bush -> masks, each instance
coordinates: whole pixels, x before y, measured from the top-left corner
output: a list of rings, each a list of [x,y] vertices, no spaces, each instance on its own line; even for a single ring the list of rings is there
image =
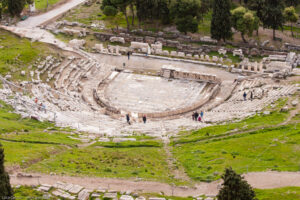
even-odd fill
[[[105,6],[104,11],[103,9],[103,13],[107,16],[115,16],[117,13],[118,12],[116,8],[112,6]]]

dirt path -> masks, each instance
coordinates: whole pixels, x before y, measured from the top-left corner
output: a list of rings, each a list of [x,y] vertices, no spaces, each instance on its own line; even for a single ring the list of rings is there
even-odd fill
[[[171,195],[185,197],[190,196],[194,196],[202,194],[211,195],[216,195],[218,192],[218,187],[221,183],[221,180],[210,183],[200,183],[193,187],[173,187],[165,183],[142,181],[126,180],[122,179],[104,178],[80,177],[60,176],[54,175],[54,176],[42,174],[32,174],[33,177],[18,177],[15,175],[11,175],[11,184],[16,185],[27,185],[50,184],[52,185],[59,181],[75,184],[77,184],[89,189],[96,189],[100,187],[106,188],[111,190],[124,191],[130,190],[131,191],[136,192],[157,193],[162,192],[166,195]],[[252,187],[260,189],[268,189],[291,186],[295,186],[300,187],[300,172],[257,172],[255,173],[249,173],[243,176],[249,183]]]
[[[56,7],[48,12],[35,16],[30,17],[24,21],[22,21],[17,24],[17,27],[29,28],[33,28],[41,25],[47,22],[60,16],[69,10],[86,1],[87,0],[71,0],[66,3]]]

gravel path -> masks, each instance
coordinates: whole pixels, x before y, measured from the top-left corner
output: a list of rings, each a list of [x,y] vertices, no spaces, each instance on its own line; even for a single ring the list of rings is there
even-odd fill
[[[17,27],[21,27],[32,28],[39,26],[49,21],[50,20],[54,19],[59,16],[71,9],[82,3],[86,1],[87,0],[71,0],[66,3],[59,6],[48,12],[35,16],[30,17],[24,21],[19,22],[17,25]]]
[[[218,187],[222,182],[219,180],[214,182],[208,183],[200,183],[193,187],[173,187],[165,183],[145,181],[126,180],[122,179],[104,178],[80,177],[61,176],[55,175],[54,176],[42,174],[33,174],[32,173],[33,177],[19,177],[12,175],[10,179],[12,185],[28,185],[49,184],[53,185],[58,181],[75,184],[77,184],[89,189],[97,189],[98,187],[102,187],[107,188],[111,190],[124,191],[133,191],[151,193],[157,193],[162,192],[166,195],[171,195],[185,197],[190,196],[194,196],[202,194],[211,195],[216,195],[218,192]],[[245,178],[252,187],[260,189],[268,189],[284,187],[291,186],[295,186],[300,187],[300,172],[256,172],[250,173],[244,175]]]

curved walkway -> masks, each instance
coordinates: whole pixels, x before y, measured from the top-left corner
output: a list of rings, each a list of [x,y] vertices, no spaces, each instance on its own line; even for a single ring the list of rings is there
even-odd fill
[[[221,184],[221,180],[209,183],[200,183],[193,187],[174,187],[170,185],[165,183],[145,181],[140,181],[120,179],[108,178],[77,177],[52,175],[54,176],[43,174],[32,174],[31,173],[32,177],[18,177],[15,175],[11,175],[10,180],[12,185],[29,185],[50,184],[52,185],[59,181],[74,184],[80,185],[86,188],[94,190],[100,187],[107,188],[111,190],[124,191],[134,191],[148,193],[158,193],[162,192],[166,195],[171,196],[171,195],[183,197],[201,195],[201,194],[212,195],[216,195],[218,192],[218,188]],[[260,189],[268,189],[292,186],[300,187],[300,172],[257,172],[253,173],[249,173],[244,175],[245,178],[252,187]]]
[[[17,27],[29,28],[33,28],[44,24],[45,23],[51,20],[56,18],[56,17],[60,16],[69,10],[86,1],[87,0],[71,0],[66,3],[61,5],[48,12],[35,16],[30,17],[24,21],[19,22],[17,25]]]

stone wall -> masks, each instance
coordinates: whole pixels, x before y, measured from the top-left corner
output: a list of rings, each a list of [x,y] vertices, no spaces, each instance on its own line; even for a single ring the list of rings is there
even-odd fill
[[[161,69],[161,76],[167,78],[184,79],[196,81],[206,82],[217,83],[221,83],[221,80],[216,77],[215,75],[205,74],[201,73],[184,71],[180,69],[174,67],[170,65],[164,65]]]

